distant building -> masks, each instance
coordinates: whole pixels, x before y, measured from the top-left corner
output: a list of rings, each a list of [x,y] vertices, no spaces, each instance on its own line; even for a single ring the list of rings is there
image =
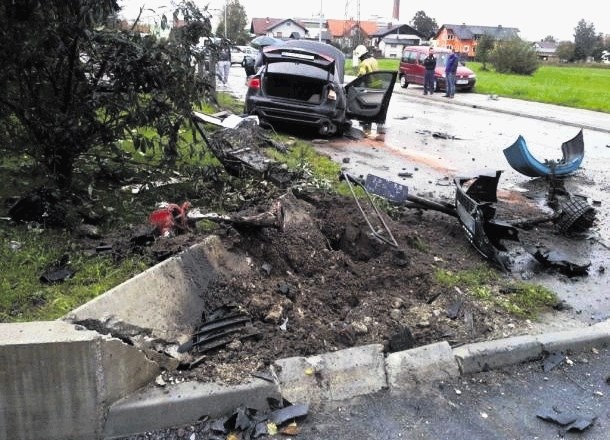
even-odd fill
[[[265,18],[253,18],[251,24],[250,32],[256,36],[266,35],[280,39],[287,39],[296,32],[300,35],[304,36],[308,36],[308,30],[306,26],[298,20],[292,19],[280,19],[267,17]]]
[[[410,26],[405,24],[393,24],[389,23],[385,26],[380,26],[375,33],[371,35],[372,41],[372,45],[378,49],[380,57],[387,58],[400,58],[404,47],[423,44],[426,40],[425,36]]]
[[[553,62],[558,62],[559,59],[556,53],[557,46],[557,42],[547,41],[541,41],[539,42],[534,42],[532,45],[537,55],[538,59],[542,61]]]
[[[476,55],[476,46],[483,35],[487,35],[497,41],[504,41],[519,37],[519,28],[496,26],[480,26],[461,24],[443,24],[431,40],[434,46],[455,49],[462,59],[473,59]]]

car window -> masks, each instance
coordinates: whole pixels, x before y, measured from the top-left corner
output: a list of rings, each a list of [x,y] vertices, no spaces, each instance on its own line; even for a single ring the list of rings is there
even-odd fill
[[[447,53],[436,53],[435,56],[437,60],[436,66],[439,67],[445,67],[447,58],[448,58],[449,54]]]
[[[419,63],[422,64],[426,57],[426,54],[424,53],[419,53],[418,58]]]
[[[416,63],[416,61],[417,53],[412,51],[408,51],[407,56],[407,62],[412,64]]]

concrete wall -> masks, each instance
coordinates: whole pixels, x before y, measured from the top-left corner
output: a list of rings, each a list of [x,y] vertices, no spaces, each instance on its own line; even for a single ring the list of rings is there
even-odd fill
[[[100,437],[106,412],[110,404],[142,387],[159,373],[156,364],[146,359],[139,350],[122,342],[65,322],[53,321],[15,324],[0,324],[0,439],[14,440],[29,439],[94,439]]]

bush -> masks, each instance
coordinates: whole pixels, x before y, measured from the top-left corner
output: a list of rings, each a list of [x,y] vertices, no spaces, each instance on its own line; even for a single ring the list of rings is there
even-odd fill
[[[498,42],[490,55],[490,61],[495,70],[500,73],[513,73],[525,75],[531,75],[538,69],[539,65],[537,57],[534,49],[529,43],[517,38],[508,41]]]

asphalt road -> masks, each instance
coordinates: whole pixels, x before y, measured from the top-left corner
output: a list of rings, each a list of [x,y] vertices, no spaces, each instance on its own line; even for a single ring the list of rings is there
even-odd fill
[[[507,369],[461,377],[452,381],[436,382],[420,386],[409,392],[394,394],[383,392],[341,402],[332,402],[322,407],[312,408],[308,416],[300,424],[299,440],[343,440],[347,439],[370,440],[418,439],[435,440],[498,440],[569,439],[606,440],[610,438],[610,349],[564,357],[561,364],[545,372],[543,361],[517,365]],[[541,410],[556,416],[570,416],[594,419],[585,431],[572,430],[564,432],[568,426],[542,420],[537,415]]]

